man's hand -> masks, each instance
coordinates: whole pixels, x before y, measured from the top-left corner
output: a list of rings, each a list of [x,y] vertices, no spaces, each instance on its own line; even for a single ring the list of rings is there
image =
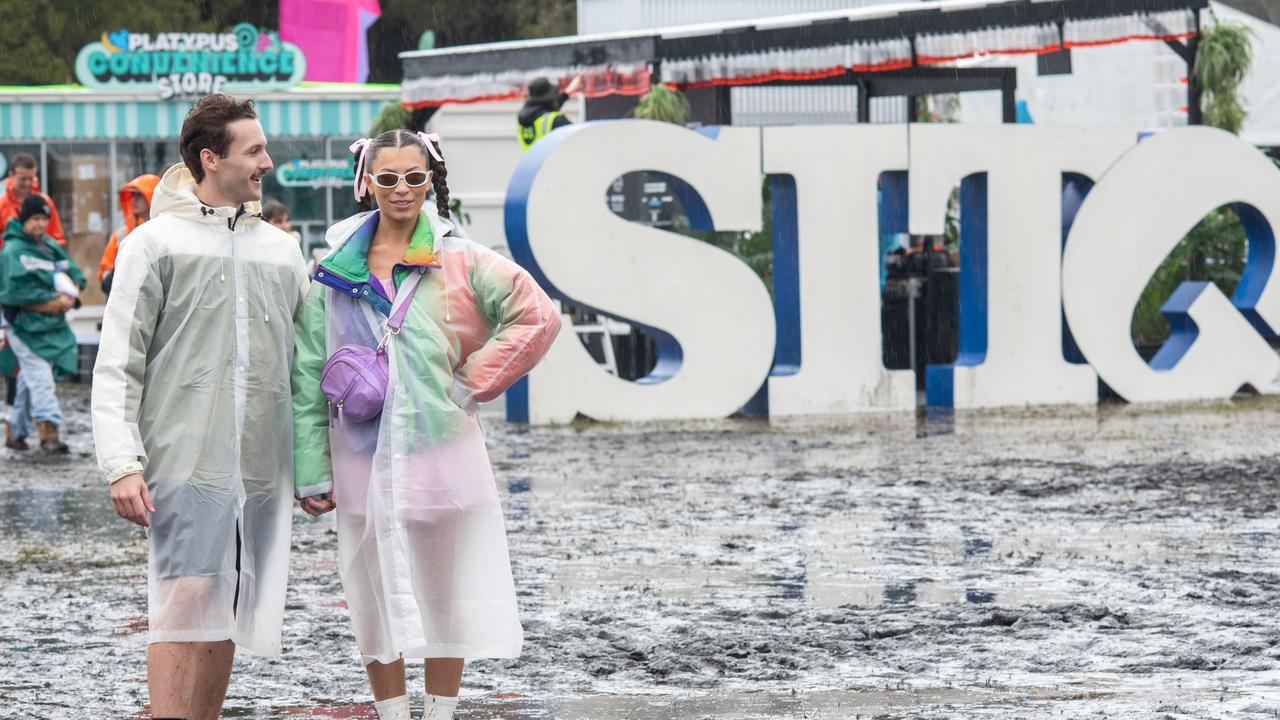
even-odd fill
[[[323,494],[321,495],[301,498],[299,501],[300,507],[309,515],[316,517],[335,509],[336,505],[329,494]]]
[[[571,96],[580,91],[584,83],[584,79],[582,75],[579,75],[574,77],[564,89],[564,93]]]
[[[65,294],[60,294],[56,302],[58,303],[58,314],[64,314],[75,307],[75,298]]]
[[[134,473],[120,479],[110,485],[110,495],[117,515],[142,527],[150,527],[147,512],[154,513],[155,509],[151,501],[146,483],[142,475]]]

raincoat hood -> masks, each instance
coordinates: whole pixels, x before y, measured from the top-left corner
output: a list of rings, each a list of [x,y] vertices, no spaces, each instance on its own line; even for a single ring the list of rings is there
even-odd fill
[[[34,237],[26,233],[21,222],[16,219],[12,219],[4,226],[2,236],[4,244],[13,243],[26,246],[33,250],[39,250],[48,246],[57,244],[56,240],[46,233],[40,237]]]
[[[0,225],[6,224],[8,220],[19,217],[22,201],[15,196],[14,183],[15,178],[10,177],[5,180],[3,194],[0,194]],[[49,222],[46,229],[46,234],[65,247],[65,234],[58,213],[56,205],[48,195],[43,193],[39,182],[39,178],[35,178],[31,193],[40,194],[49,204],[50,212]]]
[[[142,194],[149,204],[152,203],[156,188],[162,179],[158,176],[153,174],[143,174],[123,186],[118,193],[120,204],[125,220],[125,234],[132,231],[142,222],[135,216],[132,206],[132,194],[136,192]]]
[[[181,162],[170,167],[160,179],[158,185],[154,190],[151,207],[151,218],[155,219],[165,214],[198,222],[230,224],[237,222],[257,223],[261,221],[261,204],[255,201],[244,204],[242,214],[240,208],[226,207],[209,207],[199,200],[194,192],[197,184],[189,169]]]
[[[22,223],[15,219],[9,221],[3,229],[3,239],[6,244],[10,242],[20,242],[35,245],[35,241],[24,232]]]
[[[318,265],[314,276],[316,281],[352,295],[365,298],[381,312],[390,314],[390,301],[373,288],[367,259],[370,246],[377,229],[381,213],[376,210],[353,216],[332,227],[326,234],[326,240],[333,249]],[[441,268],[441,245],[444,237],[453,229],[452,224],[427,210],[424,206],[402,259],[397,265],[394,275],[398,277],[409,268]]]
[[[12,203],[20,206],[21,200],[17,198],[13,185],[15,178],[11,176],[6,178],[4,186],[5,190],[5,194]],[[41,192],[39,177],[34,178],[31,192],[36,193]]]

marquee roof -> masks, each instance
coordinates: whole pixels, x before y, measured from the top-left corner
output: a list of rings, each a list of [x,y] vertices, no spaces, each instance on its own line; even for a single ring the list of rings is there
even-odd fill
[[[1041,54],[1067,49],[1140,41],[1179,41],[1198,34],[1198,12],[1209,0],[931,0],[842,10],[648,30],[473,45],[401,53],[404,70],[401,101],[409,107],[520,99],[529,80],[543,75],[561,83],[582,74],[587,97],[644,93],[654,80],[685,90],[699,87],[827,78],[845,74],[945,65],[974,56]]]

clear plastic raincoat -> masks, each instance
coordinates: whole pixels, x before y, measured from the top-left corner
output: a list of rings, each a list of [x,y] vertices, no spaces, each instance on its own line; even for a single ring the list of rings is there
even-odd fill
[[[359,648],[366,661],[392,662],[401,657],[518,657],[522,643],[502,513],[482,433],[474,412],[475,403],[494,399],[532,368],[548,349],[560,328],[559,311],[527,272],[511,261],[475,243],[448,235],[453,226],[425,208],[403,259],[392,275],[398,289],[412,273],[423,273],[400,333],[389,342],[390,383],[381,417],[362,423],[339,417],[320,391],[320,372],[329,355],[344,344],[378,345],[395,297],[370,276],[366,258],[379,216],[377,211],[354,216],[330,229],[327,239],[335,249],[319,266],[299,322],[294,372],[295,470],[299,497],[333,491],[337,509],[339,568]]]
[[[134,472],[143,472],[156,510],[150,519],[149,628],[151,642],[233,641],[259,655],[279,653],[292,515],[292,415],[289,378],[294,344],[294,320],[307,291],[306,269],[296,239],[261,220],[255,203],[239,215],[235,208],[205,206],[196,198],[194,179],[184,165],[175,165],[164,175],[154,195],[151,220],[131,233],[118,258],[114,287],[106,307],[92,393],[93,432],[100,467],[111,482]]]

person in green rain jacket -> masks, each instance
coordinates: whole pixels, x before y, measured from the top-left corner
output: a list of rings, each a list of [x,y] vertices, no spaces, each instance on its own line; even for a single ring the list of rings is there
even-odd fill
[[[6,448],[19,451],[30,449],[26,439],[31,434],[33,423],[42,450],[51,453],[66,453],[68,448],[60,439],[61,413],[55,390],[55,380],[75,375],[78,368],[78,351],[75,337],[64,314],[79,304],[78,295],[85,285],[84,275],[59,244],[45,233],[52,211],[42,196],[31,194],[23,203],[17,219],[11,220],[4,229],[3,246],[0,250],[0,304],[3,308],[6,345],[0,365],[17,371],[17,390],[10,421],[6,428]]]

